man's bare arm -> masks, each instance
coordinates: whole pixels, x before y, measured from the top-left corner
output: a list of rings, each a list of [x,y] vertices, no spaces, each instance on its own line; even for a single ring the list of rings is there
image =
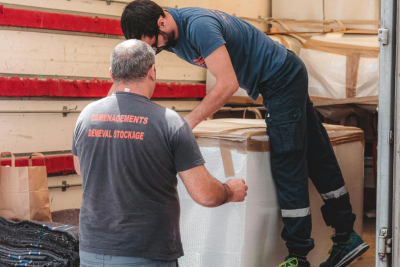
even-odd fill
[[[231,60],[225,45],[222,45],[209,55],[205,60],[208,69],[216,78],[216,83],[211,90],[199,105],[189,114],[185,118],[192,130],[199,123],[219,110],[239,88],[239,86],[235,72],[232,65]]]
[[[79,176],[80,175],[81,175],[80,169],[79,158],[77,156],[73,155],[73,159],[75,170]]]
[[[243,179],[230,179],[224,184],[213,178],[208,172],[203,165],[182,172],[178,172],[189,193],[193,200],[199,204],[206,207],[216,207],[229,202],[242,202],[247,195],[247,190],[248,188]]]

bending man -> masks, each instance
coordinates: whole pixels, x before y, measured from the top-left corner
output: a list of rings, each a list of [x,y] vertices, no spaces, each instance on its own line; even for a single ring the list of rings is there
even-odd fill
[[[192,129],[200,122],[220,109],[237,90],[239,86],[247,91],[248,95],[255,100],[261,94],[267,111],[266,120],[271,146],[271,170],[277,187],[283,222],[285,226],[282,234],[287,246],[289,255],[280,266],[295,266],[308,267],[307,254],[315,246],[311,234],[311,217],[309,205],[308,177],[310,177],[325,202],[322,211],[326,224],[333,227],[336,233],[333,237],[334,244],[329,259],[321,267],[346,266],[369,248],[353,230],[353,226],[355,219],[343,177],[326,131],[313,110],[313,105],[308,96],[308,77],[305,65],[292,51],[273,41],[265,34],[243,20],[219,11],[200,8],[163,9],[151,0],[136,0],[127,5],[121,17],[121,27],[126,39],[139,39],[151,45],[156,52],[166,51],[174,53],[180,58],[192,64],[208,69],[216,78],[217,82],[205,98],[185,119]]]

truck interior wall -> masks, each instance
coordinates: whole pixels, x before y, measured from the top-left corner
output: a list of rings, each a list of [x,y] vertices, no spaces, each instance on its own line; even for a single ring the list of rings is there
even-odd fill
[[[48,78],[57,79],[70,77],[74,79],[109,79],[110,54],[113,48],[125,38],[121,36],[103,36],[80,33],[30,29],[26,31],[17,27],[10,28],[0,27],[0,76],[13,77],[24,77],[44,79]],[[0,147],[2,151],[9,150],[15,153],[21,153],[71,150],[72,133],[78,114],[71,113],[64,117],[60,114],[37,114],[33,113],[19,114],[3,114],[0,117],[2,125],[0,132]],[[123,2],[130,3],[128,0],[113,2],[108,5],[106,1],[92,0],[83,1],[77,0],[66,1],[62,0],[6,0],[1,2],[6,7],[27,10],[37,10],[45,12],[63,13],[95,17],[119,19],[125,6]],[[251,4],[239,0],[205,1],[161,0],[156,2],[164,8],[175,7],[199,6],[205,8],[222,10],[231,15],[253,18],[266,17],[270,14],[270,1],[258,0]],[[185,62],[171,53],[164,52],[157,56],[156,64],[158,81],[166,82],[195,83],[205,83],[206,77],[206,70]],[[45,100],[41,98],[1,98],[1,110],[25,110],[29,111],[60,110],[65,106],[69,109],[81,110],[94,99],[61,99],[49,97]],[[184,116],[199,103],[199,99],[191,99],[175,101],[171,100],[156,100],[158,104],[177,110]],[[266,29],[265,22],[248,21],[261,29]]]

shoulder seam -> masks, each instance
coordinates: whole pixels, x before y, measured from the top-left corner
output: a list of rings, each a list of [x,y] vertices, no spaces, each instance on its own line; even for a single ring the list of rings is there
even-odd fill
[[[184,124],[179,127],[171,137],[172,138],[178,133],[183,126],[187,125],[187,123],[185,120]]]

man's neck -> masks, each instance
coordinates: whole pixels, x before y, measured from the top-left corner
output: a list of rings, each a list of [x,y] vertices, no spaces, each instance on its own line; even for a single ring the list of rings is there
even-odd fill
[[[133,83],[129,84],[118,84],[114,83],[111,89],[114,92],[125,92],[132,93],[144,96],[149,99],[150,99],[150,91],[145,89],[145,85]]]
[[[166,18],[171,29],[174,33],[175,39],[175,41],[178,41],[179,35],[178,27],[177,26],[176,22],[171,14],[167,11],[165,11],[166,17]]]

